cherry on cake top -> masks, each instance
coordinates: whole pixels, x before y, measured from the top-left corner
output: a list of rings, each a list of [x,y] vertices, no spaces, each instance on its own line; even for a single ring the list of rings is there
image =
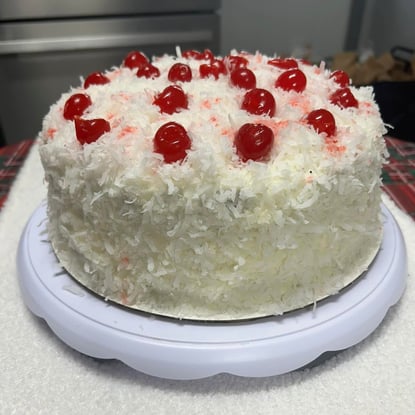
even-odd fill
[[[278,68],[286,70],[293,69],[297,69],[298,67],[298,63],[296,59],[292,58],[275,58],[274,59],[270,59],[267,63]]]
[[[89,144],[95,141],[99,138],[105,133],[110,131],[110,126],[109,122],[104,119],[100,118],[94,119],[83,119],[79,117],[75,117],[74,121],[76,134],[78,141],[82,144]]]
[[[259,88],[254,88],[245,93],[241,106],[241,108],[251,114],[256,115],[266,115],[270,117],[274,117],[276,110],[276,103],[274,97],[268,90]]]
[[[84,84],[84,89],[86,89],[92,85],[102,85],[106,84],[110,82],[110,79],[102,73],[100,72],[93,72],[85,79]]]
[[[156,67],[150,63],[146,63],[137,68],[136,76],[140,78],[141,77],[148,78],[146,79],[152,78],[156,78],[160,76],[160,70]]]
[[[191,141],[185,128],[181,125],[175,122],[168,122],[160,127],[155,134],[153,142],[155,152],[162,155],[166,163],[171,163],[184,160],[187,154],[187,152],[191,147]]]
[[[254,64],[251,68],[249,55],[244,53],[228,55],[223,58],[216,57],[209,49],[203,51],[189,50],[181,52],[180,62],[173,63],[167,70],[167,79],[172,83],[160,91],[153,90],[153,105],[158,107],[160,114],[171,116],[171,120],[161,126],[153,138],[153,150],[162,155],[165,162],[170,163],[184,160],[191,147],[191,139],[188,131],[174,120],[174,113],[191,110],[185,84],[205,79],[215,82],[221,77],[227,77],[230,88],[235,88],[235,99],[241,99],[238,107],[257,118],[255,122],[242,125],[238,127],[233,139],[235,151],[243,163],[249,160],[267,161],[274,144],[274,132],[264,123],[259,122],[257,117],[273,118],[278,115],[278,90],[301,95],[307,88],[307,77],[302,68],[309,64],[293,58],[272,58],[263,64],[275,72],[275,81],[272,89],[257,88],[257,78]],[[327,99],[329,107],[313,109],[298,119],[298,123],[307,126],[327,138],[335,136],[337,132],[335,117],[330,111],[330,103],[343,109],[358,108],[359,104],[349,87],[351,82],[347,74],[342,71],[333,71],[329,76],[334,85]],[[68,121],[74,121],[76,138],[83,145],[92,143],[111,130],[111,122],[102,118],[88,120],[88,112],[93,103],[88,93],[74,93],[65,103],[62,116]],[[165,74],[157,66],[157,60],[152,61],[141,51],[132,51],[125,58],[121,67],[133,71],[138,78],[147,78],[149,83],[148,90],[151,90],[151,81]],[[99,72],[93,72],[85,80],[83,86],[85,90],[93,86],[98,88],[111,82],[111,77]]]
[[[225,65],[230,73],[235,70],[243,68],[245,68],[248,66],[249,62],[245,57],[237,55],[227,55],[224,59],[224,61]]]
[[[153,102],[154,105],[157,105],[162,113],[172,114],[181,110],[188,108],[188,100],[187,96],[181,87],[177,85],[171,85],[166,87],[163,91],[156,95]]]
[[[333,79],[338,85],[342,87],[346,87],[350,85],[351,82],[349,77],[347,73],[342,70],[336,70],[330,74],[330,79]]]
[[[274,133],[270,128],[262,124],[254,124],[248,123],[241,126],[237,132],[235,138],[234,143],[237,153],[241,159],[241,160],[245,162],[249,160],[258,161],[262,161],[268,157],[271,151],[274,141]]]
[[[242,89],[250,90],[256,88],[256,79],[255,75],[251,70],[246,67],[239,67],[231,71],[230,76],[231,84]]]
[[[71,96],[65,103],[63,111],[63,117],[67,120],[73,120],[77,116],[82,116],[85,111],[92,103],[91,98],[86,94],[78,93]]]
[[[190,66],[186,64],[182,63],[174,63],[170,68],[168,74],[168,80],[171,82],[190,82],[192,79],[192,72]]]

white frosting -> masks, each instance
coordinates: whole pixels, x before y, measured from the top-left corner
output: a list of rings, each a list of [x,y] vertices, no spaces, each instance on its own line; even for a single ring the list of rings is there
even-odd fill
[[[49,234],[56,252],[63,265],[83,284],[108,298],[139,309],[180,317],[211,319],[241,318],[280,313],[309,304],[337,292],[366,269],[379,247],[382,229],[380,214],[380,173],[386,150],[382,136],[385,131],[370,88],[351,89],[360,107],[343,109],[329,102],[328,96],[338,88],[326,68],[299,64],[307,79],[307,89],[300,94],[275,88],[274,82],[282,70],[266,64],[268,56],[244,54],[257,78],[257,87],[266,89],[274,95],[277,107],[275,117],[252,115],[239,108],[245,91],[230,85],[228,75],[200,80],[198,69],[200,61],[168,56],[154,59],[153,64],[160,69],[161,77],[154,79],[137,78],[134,71],[127,68],[114,68],[105,74],[111,79],[110,84],[76,88],[63,95],[46,116],[40,138],[40,152],[48,188]],[[95,142],[82,146],[76,139],[74,123],[62,117],[64,102],[76,92],[87,93],[93,102],[82,118],[106,118],[112,129]],[[235,152],[233,138],[239,127],[248,122],[265,124],[274,131],[275,142],[268,161],[242,163]],[[173,115],[162,114],[152,102],[155,95],[169,85],[166,73],[174,62],[185,62],[192,67],[193,81],[180,84],[189,98],[189,108]],[[158,128],[167,121],[176,121],[185,127],[192,141],[191,149],[183,163],[166,164],[153,150],[153,137]],[[336,144],[327,144],[324,134],[318,134],[303,121],[306,113],[319,108],[328,109],[335,117],[337,127]]]

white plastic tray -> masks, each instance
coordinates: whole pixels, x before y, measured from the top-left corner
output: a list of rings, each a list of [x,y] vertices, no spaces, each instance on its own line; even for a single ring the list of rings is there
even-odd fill
[[[158,377],[174,379],[197,379],[224,372],[247,377],[261,377],[283,374],[297,369],[316,361],[321,355],[345,349],[363,340],[381,323],[389,308],[397,302],[404,291],[407,272],[406,250],[400,230],[390,212],[383,206],[384,224],[384,238],[379,252],[367,273],[340,293],[318,303],[316,308],[310,307],[279,316],[232,323],[204,323],[157,317],[125,308],[105,301],[82,287],[59,266],[46,234],[46,207],[42,204],[31,216],[21,237],[17,259],[20,286],[24,302],[33,313],[46,321],[56,335],[73,348],[94,358],[117,359],[137,370]]]

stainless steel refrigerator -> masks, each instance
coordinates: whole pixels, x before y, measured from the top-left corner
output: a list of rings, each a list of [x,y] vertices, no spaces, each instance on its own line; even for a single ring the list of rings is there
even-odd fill
[[[3,0],[0,4],[0,130],[4,144],[14,143],[27,138],[34,138],[41,127],[42,119],[51,104],[57,100],[61,93],[80,83],[79,77],[95,71],[100,71],[121,63],[124,56],[132,49],[143,50],[148,56],[166,53],[174,54],[177,44],[184,49],[211,49],[217,53],[219,49],[219,13],[220,1],[204,0],[147,1],[139,0],[74,0],[70,1],[58,0]]]

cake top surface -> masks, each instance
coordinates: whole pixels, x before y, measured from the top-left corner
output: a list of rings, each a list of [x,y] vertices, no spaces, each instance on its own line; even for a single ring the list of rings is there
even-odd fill
[[[115,67],[103,73],[92,73],[77,87],[62,95],[45,118],[40,138],[51,150],[59,150],[61,157],[80,158],[93,169],[105,163],[108,175],[119,175],[119,180],[130,176],[153,182],[155,175],[168,186],[174,186],[173,181],[192,176],[195,184],[202,182],[205,176],[218,176],[234,185],[244,187],[250,182],[272,177],[274,185],[286,183],[295,176],[303,181],[327,180],[332,170],[353,164],[354,160],[363,155],[369,159],[382,157],[381,142],[384,127],[370,87],[354,88],[346,74],[340,71],[330,72],[323,62],[318,66],[299,60],[233,51],[223,58],[215,57],[211,52],[181,51],[178,47],[176,56],[153,57],[151,61],[139,52],[131,52],[119,67]]]

